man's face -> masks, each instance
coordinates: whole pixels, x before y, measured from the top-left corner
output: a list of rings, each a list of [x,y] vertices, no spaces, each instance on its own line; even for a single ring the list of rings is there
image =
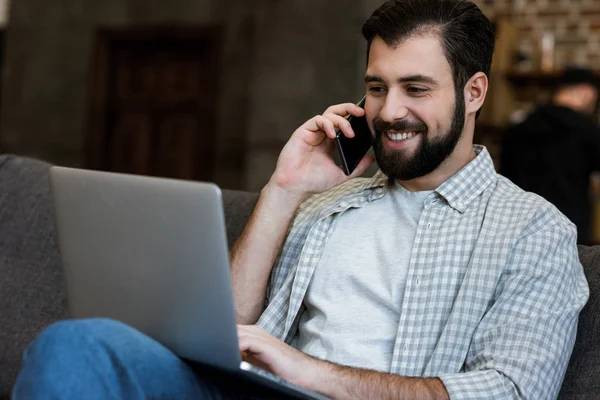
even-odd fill
[[[462,133],[465,120],[465,109],[463,88],[458,91],[459,95],[456,99],[452,70],[444,54],[439,37],[432,35],[412,37],[395,47],[390,47],[378,36],[372,42],[367,70],[365,77],[367,97],[365,108],[369,126],[375,137],[374,144],[375,155],[380,168],[389,178],[404,181],[424,176],[435,170],[453,151]]]

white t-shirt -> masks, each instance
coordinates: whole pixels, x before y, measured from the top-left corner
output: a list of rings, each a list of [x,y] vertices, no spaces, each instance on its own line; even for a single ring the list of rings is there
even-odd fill
[[[325,247],[308,289],[304,302],[306,309],[300,320],[297,346],[299,350],[315,357],[344,365],[386,372],[390,370],[393,347],[397,332],[400,308],[403,296],[411,252],[424,201],[431,191],[411,192],[396,183],[381,200],[367,204],[360,209],[350,209],[336,217],[335,228]]]

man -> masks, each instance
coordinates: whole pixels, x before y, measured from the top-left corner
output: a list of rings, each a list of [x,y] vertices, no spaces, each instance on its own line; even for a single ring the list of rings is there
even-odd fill
[[[232,250],[232,272],[241,351],[247,359],[296,384],[336,399],[473,399],[554,398],[558,392],[574,342],[578,314],[588,298],[588,289],[577,254],[574,226],[551,205],[536,195],[528,194],[496,174],[486,148],[472,146],[475,118],[485,99],[494,41],[492,26],[475,5],[463,0],[405,0],[385,2],[365,24],[362,31],[368,43],[368,64],[365,77],[367,97],[364,111],[352,104],[335,105],[298,128],[282,151],[274,174],[263,190],[247,226]],[[194,370],[157,343],[125,326],[111,321],[77,321],[57,324],[45,331],[28,349],[14,398],[34,398],[41,393],[64,398],[80,390],[80,397],[122,395],[157,398],[280,398],[251,385],[239,390],[227,377],[215,376],[214,371]],[[345,117],[364,113],[375,136],[375,154],[381,170],[371,179],[347,179],[332,159],[336,129],[353,136]],[[373,161],[365,156],[354,175],[359,175]]]
[[[594,73],[588,69],[571,67],[565,70],[560,80],[559,86],[550,104],[539,106],[521,123],[509,129],[505,135],[501,162],[502,174],[524,189],[538,194],[552,203],[577,226],[579,243],[586,244],[591,243],[592,210],[590,184],[590,177],[593,172],[600,170],[600,130],[593,118],[598,100],[598,91],[600,83]]]

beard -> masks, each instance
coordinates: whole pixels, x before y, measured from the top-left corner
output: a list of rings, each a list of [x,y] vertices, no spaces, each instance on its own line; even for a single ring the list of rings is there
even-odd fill
[[[391,180],[407,181],[427,175],[436,169],[450,156],[460,139],[464,125],[465,111],[464,94],[462,90],[455,93],[455,104],[451,123],[448,132],[435,139],[429,139],[427,125],[421,120],[413,121],[403,120],[392,123],[385,122],[377,117],[373,122],[373,127],[375,134],[373,145],[374,152],[379,168]],[[394,131],[406,131],[421,134],[421,141],[412,155],[404,155],[399,151],[385,149],[382,136],[389,130]]]

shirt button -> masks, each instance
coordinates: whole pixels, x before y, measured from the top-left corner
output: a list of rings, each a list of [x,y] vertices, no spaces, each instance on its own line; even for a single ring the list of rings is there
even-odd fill
[[[420,284],[420,278],[417,278],[416,281],[416,285],[419,286]]]
[[[346,208],[348,205],[348,203],[344,201],[343,201],[338,205],[342,208]]]
[[[430,222],[429,224],[428,222],[427,227],[428,230],[431,229],[432,224]]]
[[[381,188],[377,188],[375,192],[377,192],[375,193],[379,195],[383,194],[383,189]]]

